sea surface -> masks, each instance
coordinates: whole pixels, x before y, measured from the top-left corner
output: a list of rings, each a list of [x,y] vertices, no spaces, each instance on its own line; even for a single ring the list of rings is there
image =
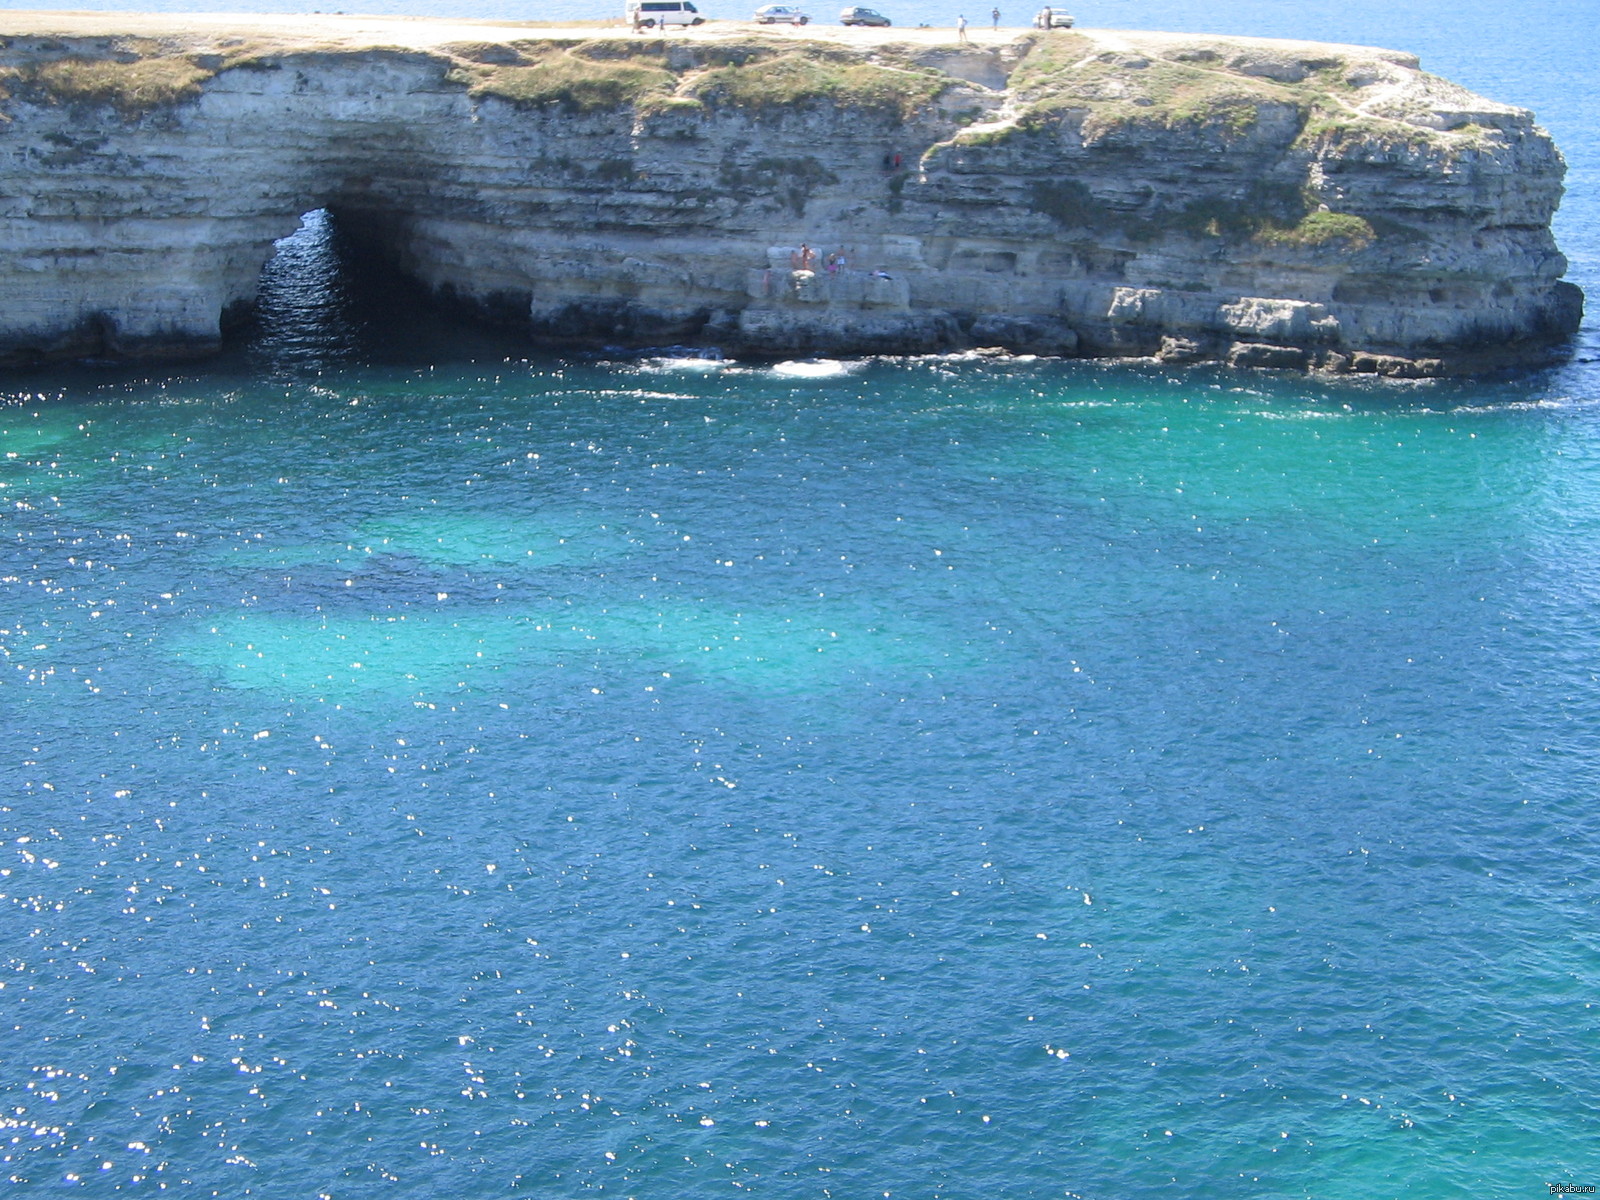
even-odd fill
[[[1600,347],[1591,318],[1568,366],[1468,382],[1329,384],[1286,375],[960,356],[779,367],[633,355],[546,357],[393,302],[392,289],[350,271],[327,220],[313,215],[266,270],[261,321],[217,362],[173,369],[70,367],[0,377],[0,1172],[0,1193],[294,1198],[765,1197],[775,1200],[1531,1197],[1600,1181]],[[1080,23],[1329,38],[1419,50],[1430,68],[1540,113],[1573,167],[1558,232],[1579,284],[1600,295],[1595,4],[1107,1]],[[529,18],[607,15],[599,8],[489,4],[403,11]],[[953,10],[884,0],[897,22],[951,23]]]

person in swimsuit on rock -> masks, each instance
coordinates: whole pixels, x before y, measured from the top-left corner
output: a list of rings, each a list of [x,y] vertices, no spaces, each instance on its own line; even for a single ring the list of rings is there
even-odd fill
[[[957,25],[958,41],[962,43],[968,42],[967,27],[967,21],[964,15],[959,15]]]

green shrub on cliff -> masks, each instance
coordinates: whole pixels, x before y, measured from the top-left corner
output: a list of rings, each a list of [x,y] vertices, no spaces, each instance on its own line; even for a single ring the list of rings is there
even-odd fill
[[[1305,215],[1295,227],[1287,229],[1265,228],[1256,234],[1258,240],[1268,244],[1301,248],[1318,248],[1338,245],[1351,250],[1363,249],[1371,244],[1376,236],[1374,228],[1366,219],[1353,214],[1324,211],[1314,211]]]
[[[1051,217],[1064,227],[1096,230],[1107,228],[1115,224],[1116,215],[1094,196],[1086,185],[1075,180],[1036,181],[1030,189],[1028,204],[1030,211]]]

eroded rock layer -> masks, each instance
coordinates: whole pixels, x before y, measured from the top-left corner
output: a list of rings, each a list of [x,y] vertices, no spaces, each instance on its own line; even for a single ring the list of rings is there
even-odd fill
[[[432,288],[558,345],[703,343],[742,352],[914,352],[990,344],[1015,350],[1427,376],[1549,356],[1576,326],[1582,303],[1550,234],[1565,166],[1532,116],[1423,73],[1410,55],[1355,47],[1155,34],[1053,32],[972,48],[878,38],[819,40],[720,30],[662,38],[612,34],[524,36],[499,26],[477,41],[394,48],[195,33],[151,38],[11,35],[0,49],[0,362],[76,354],[195,354],[217,347],[225,317],[252,302],[261,266],[306,210],[327,207],[362,241]]]

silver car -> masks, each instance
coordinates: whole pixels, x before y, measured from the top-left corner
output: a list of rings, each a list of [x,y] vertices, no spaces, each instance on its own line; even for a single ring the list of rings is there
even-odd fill
[[[764,6],[755,11],[754,20],[761,24],[774,24],[783,23],[803,26],[809,22],[809,17],[797,7],[773,4]]]

